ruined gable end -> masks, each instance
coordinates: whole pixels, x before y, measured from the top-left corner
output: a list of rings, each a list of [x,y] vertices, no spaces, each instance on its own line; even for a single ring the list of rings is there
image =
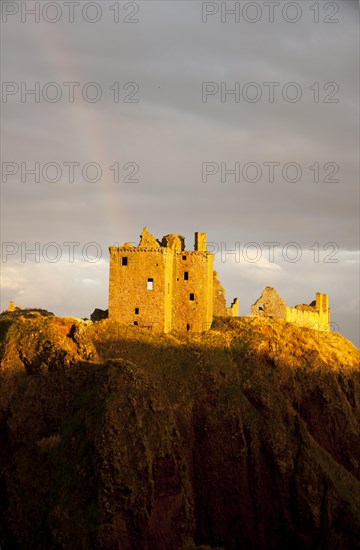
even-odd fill
[[[286,319],[286,312],[287,304],[274,288],[270,287],[266,287],[257,301],[252,305],[251,310],[251,316],[266,317],[282,319]]]
[[[160,248],[160,244],[158,240],[149,232],[147,227],[144,227],[143,231],[140,237],[140,240],[139,247],[150,248]]]

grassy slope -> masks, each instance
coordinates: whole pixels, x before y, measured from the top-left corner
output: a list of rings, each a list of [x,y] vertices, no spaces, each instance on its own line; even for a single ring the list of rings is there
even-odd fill
[[[248,318],[215,322],[212,330],[202,335],[159,335],[146,330],[122,327],[108,320],[96,323],[51,317],[28,319],[0,319],[2,366],[0,375],[0,516],[5,518],[0,527],[0,542],[6,548],[93,548],[146,549],[193,548],[195,544],[230,549],[240,548],[358,548],[360,528],[360,389],[359,350],[339,334],[317,333],[279,321]]]

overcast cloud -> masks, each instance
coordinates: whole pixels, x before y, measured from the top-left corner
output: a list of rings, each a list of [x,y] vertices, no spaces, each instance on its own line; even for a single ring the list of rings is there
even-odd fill
[[[195,231],[205,231],[216,255],[216,267],[229,299],[239,296],[241,315],[246,315],[265,286],[274,286],[289,305],[312,302],[317,291],[328,293],[333,321],[341,332],[358,345],[359,321],[359,118],[358,95],[359,68],[358,1],[316,2],[274,2],[274,23],[269,23],[269,2],[94,2],[85,14],[90,20],[101,10],[101,20],[91,24],[81,15],[85,2],[74,8],[74,23],[68,22],[68,7],[59,1],[62,16],[58,22],[47,22],[58,14],[50,4],[38,23],[28,11],[36,2],[2,2],[2,177],[1,181],[2,277],[1,310],[12,300],[22,307],[43,307],[59,315],[88,317],[95,307],[107,308],[108,246],[116,242],[137,241],[144,225],[159,238],[173,232],[185,235],[187,248],[192,249]],[[81,171],[87,163],[97,163],[103,172],[98,182],[87,181]],[[89,82],[95,82],[103,95],[96,103],[82,98],[81,93]],[[27,173],[21,182],[21,162],[29,169],[40,162],[40,182]],[[40,101],[29,95],[21,98],[21,84],[30,90],[39,82]],[[229,14],[222,23],[220,9],[232,9],[239,5],[240,22]],[[221,82],[231,91],[238,82],[240,96],[220,94]],[[202,96],[203,82],[212,83],[213,95]],[[62,173],[57,179],[54,166],[42,173],[46,163],[57,163]],[[220,170],[231,169],[240,164],[239,179]],[[69,102],[69,82],[76,82],[73,102]],[[74,162],[74,181],[70,183],[68,162]],[[274,182],[269,182],[269,162],[274,162]],[[221,249],[233,250],[239,242],[238,254],[221,254]],[[274,82],[274,102],[269,102],[270,84]],[[119,182],[114,181],[115,163],[119,166]],[[58,102],[51,102],[57,89],[62,91]],[[114,8],[119,7],[119,23],[114,22]],[[95,86],[86,88],[90,99],[94,97]],[[271,257],[269,242],[278,242]],[[90,168],[86,176],[89,181],[96,172]],[[247,247],[247,243],[257,243],[257,261],[254,247]],[[251,102],[260,89],[261,99]],[[24,252],[37,248],[36,256]],[[245,21],[261,15],[258,22]]]

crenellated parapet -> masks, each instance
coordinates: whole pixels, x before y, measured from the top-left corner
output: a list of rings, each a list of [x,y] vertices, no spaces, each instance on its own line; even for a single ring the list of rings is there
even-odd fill
[[[276,290],[271,287],[266,287],[262,294],[252,307],[251,312],[252,316],[262,317],[283,319],[287,321],[301,326],[323,331],[330,331],[330,310],[328,306],[328,295],[316,292],[316,300],[309,304],[299,304],[294,307],[289,307]]]
[[[297,324],[303,326],[323,331],[330,331],[330,310],[328,306],[328,295],[317,292],[316,295],[316,300],[309,305],[303,304],[296,305],[295,307],[287,307],[286,314],[286,320]]]

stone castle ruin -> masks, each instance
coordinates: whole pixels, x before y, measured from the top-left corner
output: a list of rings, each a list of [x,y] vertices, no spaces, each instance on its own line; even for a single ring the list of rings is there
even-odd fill
[[[323,331],[330,331],[330,310],[328,306],[328,295],[316,292],[316,300],[309,305],[305,304],[300,304],[290,308],[274,288],[267,286],[259,298],[251,308],[251,316],[281,319],[297,324],[297,325]]]
[[[160,242],[145,227],[142,232],[139,245],[135,246],[131,243],[110,247],[110,268],[108,317],[123,324],[149,328],[162,332],[179,331],[201,332],[209,329],[215,317],[238,317],[238,298],[234,299],[229,308],[226,303],[226,293],[218,278],[217,272],[213,270],[214,254],[207,251],[207,234],[196,232],[194,251],[185,250],[185,238],[177,233],[164,236]],[[274,288],[266,287],[261,296],[251,308],[251,316],[281,319],[302,326],[324,331],[330,331],[330,312],[327,294],[316,293],[316,300],[309,305],[303,304],[292,307],[288,306]]]
[[[185,241],[183,236],[176,234],[168,234],[160,242],[145,227],[142,233],[140,242],[137,247],[130,243],[125,243],[122,247],[110,246],[109,318],[118,321],[123,324],[151,328],[162,332],[179,331],[201,332],[209,329],[215,316],[238,316],[238,300],[236,297],[230,307],[226,307],[225,291],[218,280],[217,273],[213,271],[214,254],[207,251],[207,233],[195,233],[195,245],[193,251],[185,250]]]

